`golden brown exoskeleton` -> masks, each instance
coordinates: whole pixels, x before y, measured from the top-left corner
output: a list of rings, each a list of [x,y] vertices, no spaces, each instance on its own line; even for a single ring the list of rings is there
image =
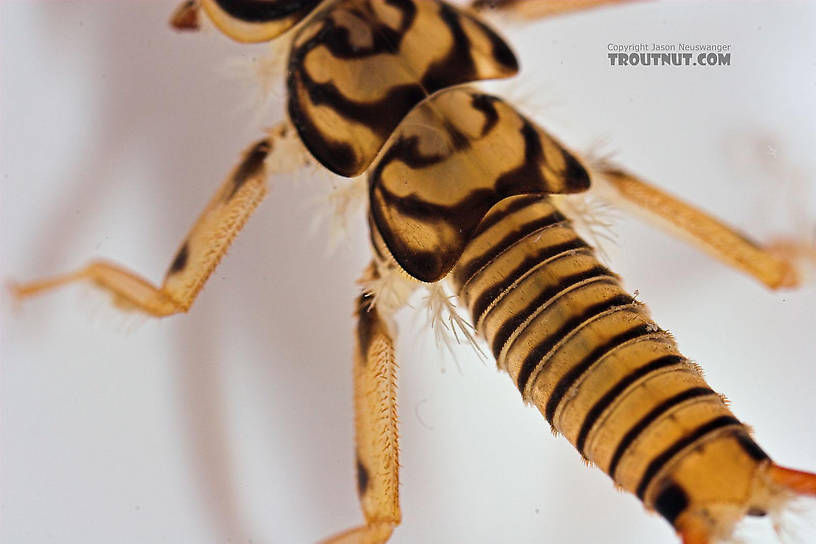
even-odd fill
[[[259,42],[291,33],[287,81],[289,119],[249,148],[182,243],[160,288],[116,265],[98,261],[73,274],[15,287],[18,296],[29,296],[67,282],[88,279],[111,293],[120,306],[159,317],[187,311],[227,248],[265,194],[268,175],[282,172],[293,145],[303,145],[317,162],[340,176],[367,175],[373,261],[362,278],[368,288],[357,301],[357,336],[354,364],[358,489],[366,523],[327,540],[332,543],[385,542],[400,521],[396,397],[396,365],[391,317],[406,296],[387,298],[373,286],[388,276],[409,277],[416,284],[449,281],[472,317],[472,324],[517,386],[524,401],[536,405],[555,431],[565,436],[588,461],[605,471],[615,483],[667,518],[687,544],[701,544],[729,535],[740,518],[772,511],[796,494],[816,495],[816,476],[776,466],[702,377],[699,368],[680,353],[673,338],[653,322],[646,307],[623,289],[617,276],[600,263],[551,195],[582,193],[594,183],[678,228],[717,256],[772,288],[796,286],[799,280],[793,261],[752,243],[718,221],[656,189],[624,170],[600,165],[594,169],[502,99],[464,84],[514,75],[519,67],[509,45],[474,14],[476,9],[497,6],[534,16],[610,2],[476,1],[472,13],[436,0],[204,0],[184,2],[171,19],[176,29],[197,29],[201,9],[222,32],[241,42]]]

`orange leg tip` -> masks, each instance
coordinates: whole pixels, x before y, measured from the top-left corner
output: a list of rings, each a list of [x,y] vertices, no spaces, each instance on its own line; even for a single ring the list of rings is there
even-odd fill
[[[82,277],[82,271],[74,273],[43,280],[24,283],[19,283],[12,281],[8,282],[6,286],[14,301],[18,303],[23,299],[31,297],[65,284],[76,280]]]
[[[787,468],[776,465],[771,465],[768,472],[770,479],[779,485],[797,493],[807,495],[816,496],[816,474],[806,472]]]
[[[786,275],[782,277],[779,287],[784,288],[793,288],[813,284],[816,280],[816,245],[789,239],[777,239],[768,244],[768,251],[787,264]]]
[[[21,298],[20,287],[18,283],[13,281],[5,281],[5,290],[12,299],[16,302]]]
[[[15,281],[6,281],[3,287],[5,292],[4,294],[9,302],[9,306],[13,312],[18,312],[21,310],[22,305],[21,301],[24,298],[20,291],[20,287]]]
[[[12,281],[6,283],[6,287],[7,291],[15,305],[19,305],[23,299],[32,297],[44,289],[39,284],[35,283],[27,283],[23,284]]]
[[[683,544],[710,544],[711,540],[710,535],[710,528],[704,521],[697,517],[687,514],[678,519],[676,525],[677,531],[682,539]]]

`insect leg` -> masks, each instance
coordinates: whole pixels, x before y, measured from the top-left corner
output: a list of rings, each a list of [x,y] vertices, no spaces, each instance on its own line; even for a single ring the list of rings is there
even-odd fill
[[[712,541],[709,529],[699,518],[689,516],[687,519],[679,520],[678,523],[679,528],[678,532],[682,539],[682,544],[708,544]]]
[[[94,261],[78,271],[48,279],[12,286],[13,293],[21,300],[68,283],[89,280],[113,296],[115,304],[124,309],[141,311],[159,317],[187,311],[234,238],[244,225],[267,191],[267,157],[272,151],[276,141],[284,137],[287,131],[287,125],[281,125],[270,131],[270,136],[255,143],[246,150],[241,161],[230,174],[214,196],[189,232],[171,263],[161,287],[156,287],[143,278],[124,268],[106,261]]]
[[[170,23],[173,28],[180,31],[195,31],[199,30],[199,6],[197,0],[184,0],[175,10],[171,17]]]
[[[354,360],[354,378],[357,482],[359,497],[366,523],[329,538],[323,544],[372,544],[387,542],[394,528],[401,520],[398,492],[398,425],[396,395],[397,366],[392,336],[388,322],[377,308],[372,305],[372,295],[364,294],[357,299],[357,333]],[[364,280],[375,279],[377,272],[373,263],[367,271]]]
[[[573,12],[615,4],[620,4],[633,1],[634,0],[473,0],[470,6],[479,11],[495,10],[501,13],[508,13],[528,19],[535,19],[555,16]]]
[[[675,232],[679,232],[723,262],[750,275],[771,289],[797,287],[801,281],[796,262],[797,254],[805,256],[805,249],[787,251],[777,250],[772,246],[762,246],[702,211],[654,187],[631,173],[614,168],[603,168],[600,172],[602,180],[608,182],[609,195],[615,200],[622,200],[645,213],[646,217],[653,220]]]

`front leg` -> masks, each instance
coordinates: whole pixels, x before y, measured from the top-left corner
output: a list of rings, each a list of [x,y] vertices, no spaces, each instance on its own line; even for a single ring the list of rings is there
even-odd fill
[[[171,263],[161,286],[157,287],[136,274],[116,264],[103,261],[95,261],[72,273],[43,280],[11,286],[14,293],[20,300],[69,283],[88,280],[112,295],[116,305],[127,310],[138,310],[157,317],[188,311],[196,297],[233,240],[267,192],[267,163],[275,171],[279,170],[276,160],[280,158],[276,148],[292,132],[285,123],[270,131],[269,136],[255,143],[246,150],[240,163],[235,167],[204,210],[182,243]]]
[[[392,334],[386,317],[372,304],[373,295],[363,293],[357,300],[356,309],[357,325],[354,358],[354,380],[357,484],[359,497],[366,523],[326,539],[323,544],[378,544],[387,542],[394,528],[402,521],[399,501],[398,424],[396,394],[397,369]],[[368,269],[364,280],[376,279],[376,271],[373,265]]]

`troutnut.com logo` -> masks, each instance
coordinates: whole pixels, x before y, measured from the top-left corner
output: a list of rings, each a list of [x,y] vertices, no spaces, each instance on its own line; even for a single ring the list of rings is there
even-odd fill
[[[702,43],[637,43],[623,44],[609,43],[607,55],[611,66],[731,66],[731,44]]]

